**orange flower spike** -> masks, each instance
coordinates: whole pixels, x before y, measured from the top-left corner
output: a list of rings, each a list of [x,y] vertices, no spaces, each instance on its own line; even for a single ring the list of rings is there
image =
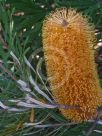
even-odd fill
[[[95,118],[97,114],[97,107],[101,105],[102,103],[102,97],[101,88],[98,79],[95,62],[94,61],[94,55],[92,47],[95,44],[94,27],[88,23],[87,18],[82,15],[81,13],[77,13],[76,10],[72,9],[61,8],[56,10],[48,15],[43,23],[42,33],[43,43],[44,53],[46,64],[47,73],[49,78],[49,82],[51,87],[52,93],[57,103],[60,104],[75,106],[80,106],[79,110],[74,108],[72,109],[60,109],[61,113],[67,118],[72,120],[73,121],[78,122],[87,121],[87,120]]]

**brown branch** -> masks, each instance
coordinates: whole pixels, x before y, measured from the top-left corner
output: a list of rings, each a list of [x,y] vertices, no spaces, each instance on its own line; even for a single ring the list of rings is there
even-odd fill
[[[11,79],[15,80],[13,81],[17,81],[17,80],[8,69],[4,67],[2,63],[0,61],[0,68],[6,73],[7,73],[10,78],[11,76]]]
[[[0,33],[0,41],[3,45],[4,50],[5,49],[8,49],[8,45],[7,44],[2,37]]]
[[[68,109],[79,109],[80,107],[81,106],[76,106],[78,105],[74,106],[67,105],[59,104],[51,104],[58,107],[56,108]]]

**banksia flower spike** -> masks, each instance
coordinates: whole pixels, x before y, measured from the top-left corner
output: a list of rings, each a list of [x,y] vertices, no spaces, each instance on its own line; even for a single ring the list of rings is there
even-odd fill
[[[99,83],[94,60],[93,46],[95,45],[94,27],[88,23],[87,18],[82,15],[81,13],[77,13],[76,10],[72,9],[61,8],[56,10],[48,15],[43,23],[42,34],[43,42],[44,54],[46,63],[46,67],[50,85],[54,98],[58,104],[61,104],[73,106],[79,106],[79,108],[67,109],[60,109],[61,113],[67,118],[73,120],[71,121],[79,122],[86,121],[90,119],[94,119],[97,115],[97,110],[98,106],[101,106],[102,102],[102,97],[100,85]]]

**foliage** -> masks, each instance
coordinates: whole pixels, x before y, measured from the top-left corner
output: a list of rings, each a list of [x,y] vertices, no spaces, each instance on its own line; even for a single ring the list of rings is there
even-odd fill
[[[32,107],[23,107],[24,104],[33,104],[29,102],[31,97],[45,103],[49,103],[49,99],[52,100],[52,96],[49,91],[49,86],[47,81],[46,74],[45,66],[46,65],[42,64],[43,60],[42,42],[41,31],[43,21],[45,17],[48,13],[56,8],[63,7],[68,7],[77,8],[78,11],[80,11],[87,16],[89,16],[89,21],[94,23],[95,25],[97,36],[97,44],[101,38],[102,39],[102,0],[76,0],[78,1],[70,0],[0,0],[0,101],[2,104],[0,102],[0,136],[36,136],[36,135],[40,136],[44,135],[45,136],[84,136],[89,129],[92,123],[90,122],[86,123],[76,124],[69,125],[70,121],[66,120],[60,113],[56,108],[52,109],[50,107],[54,105],[50,105],[49,104],[50,108],[46,108],[47,105],[43,105],[44,108],[37,108],[40,106],[34,104],[36,108]],[[102,48],[96,47],[97,51],[96,60],[100,81],[102,86],[102,59],[100,59],[102,52]],[[93,132],[91,135],[94,136],[101,136],[102,131]],[[95,130],[102,130],[102,124],[100,121]],[[25,102],[22,105],[21,102]],[[9,107],[4,107],[6,105]],[[44,79],[42,76],[43,73]]]

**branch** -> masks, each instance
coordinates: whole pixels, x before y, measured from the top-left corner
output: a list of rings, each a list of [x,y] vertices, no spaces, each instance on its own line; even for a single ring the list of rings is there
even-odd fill
[[[11,72],[3,66],[2,62],[0,62],[0,67],[4,72],[8,74],[9,77],[15,81],[17,81],[17,79],[13,76]]]

